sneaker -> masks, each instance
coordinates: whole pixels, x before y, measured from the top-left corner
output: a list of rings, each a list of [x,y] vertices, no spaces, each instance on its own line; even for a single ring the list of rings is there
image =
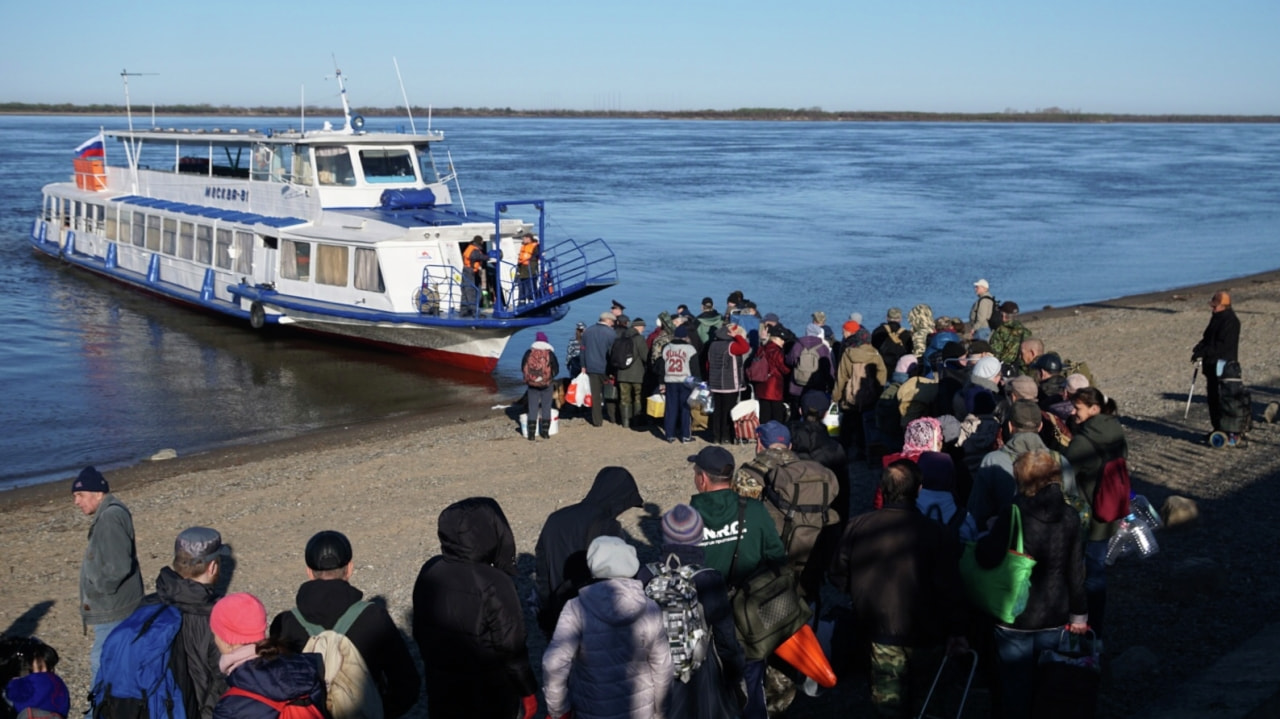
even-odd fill
[[[682,443],[691,443],[695,440],[694,439],[690,437],[680,439]]]
[[[665,441],[670,444],[674,444],[677,440],[674,438],[669,438],[665,440]]]

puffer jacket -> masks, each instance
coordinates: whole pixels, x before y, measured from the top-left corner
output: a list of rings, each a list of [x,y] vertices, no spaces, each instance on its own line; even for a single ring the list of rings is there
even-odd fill
[[[144,596],[143,585],[136,550],[131,514],[125,505],[112,494],[107,492],[95,513],[88,534],[88,541],[80,573],[80,613],[85,624],[97,624],[122,620],[130,615],[139,605]]]
[[[306,696],[312,705],[323,708],[327,700],[322,657],[317,654],[290,654],[267,659],[254,658],[236,668],[226,677],[227,685],[257,694],[275,701],[290,701]],[[253,698],[237,696],[224,696],[217,704],[213,713],[214,719],[279,719],[279,712],[268,705]]]
[[[744,358],[752,349],[745,337],[732,334],[726,326],[716,328],[714,338],[706,345],[707,365],[707,383],[710,391],[718,393],[738,392],[744,388],[745,381],[744,368]]]
[[[183,613],[180,633],[182,652],[175,652],[172,658],[176,680],[182,690],[187,718],[192,719],[209,719],[220,697],[226,688],[226,681],[218,666],[221,654],[214,642],[209,623],[209,616],[213,606],[219,598],[212,587],[183,577],[169,567],[163,567],[156,579],[156,594],[146,597],[145,604],[165,603],[175,606]]]
[[[673,667],[660,607],[645,595],[642,584],[636,579],[611,579],[587,586],[565,606],[543,658],[544,690],[548,713],[552,716],[560,716],[571,710],[577,719],[649,719],[665,717],[666,700],[673,677]]]
[[[1083,547],[1079,539],[1079,515],[1064,499],[1060,486],[1052,483],[1031,497],[1019,494],[1012,504],[1019,508],[1023,532],[1024,551],[1037,561],[1031,576],[1031,585],[1025,610],[1009,626],[1023,630],[1039,630],[1060,627],[1071,621],[1086,621],[1087,609],[1084,579]],[[1003,560],[1009,546],[1012,508],[1002,510],[991,532],[979,540],[976,549],[976,558],[980,567],[993,568]]]
[[[423,660],[428,709],[431,716],[509,719],[516,714],[521,698],[536,693],[537,684],[529,662],[523,610],[514,583],[516,549],[510,526],[495,499],[478,497],[462,500],[446,508],[439,517],[438,530],[442,554],[429,560],[421,570],[413,590],[413,633]]]
[[[790,374],[791,369],[786,363],[785,356],[781,347],[771,341],[766,341],[758,351],[758,357],[752,361],[766,362],[770,369],[770,376],[765,382],[752,382],[756,398],[763,401],[780,401],[784,399],[784,389],[786,381],[786,376]]]

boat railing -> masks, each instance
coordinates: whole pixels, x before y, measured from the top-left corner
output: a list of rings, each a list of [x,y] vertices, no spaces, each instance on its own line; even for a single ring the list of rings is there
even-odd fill
[[[485,308],[490,300],[474,281],[470,271],[464,271],[448,265],[426,265],[423,271],[422,283],[414,297],[419,313],[446,318],[474,318],[488,312]]]

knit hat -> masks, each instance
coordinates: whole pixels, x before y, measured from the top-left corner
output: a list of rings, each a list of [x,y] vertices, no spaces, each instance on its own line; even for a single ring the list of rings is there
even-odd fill
[[[675,338],[684,339],[688,337],[689,333],[689,328],[685,325],[678,325],[673,332],[673,337]]]
[[[228,644],[234,645],[253,644],[266,638],[267,630],[267,620],[265,607],[259,599],[252,594],[241,592],[227,595],[215,604],[209,616],[209,625],[213,634]]]
[[[543,332],[537,332],[535,335],[535,341],[539,342],[543,342],[545,343],[549,342],[548,336]]]
[[[990,380],[993,380],[1001,374],[1001,364],[1000,360],[994,357],[984,357],[973,366],[972,373],[974,377]]]
[[[618,578],[630,578],[635,576],[640,567],[635,548],[616,536],[604,535],[593,540],[587,550],[587,563],[593,577],[601,579]]]
[[[1010,381],[1010,385],[1019,398],[1024,399],[1035,399],[1038,394],[1038,386],[1034,379],[1025,375],[1021,375]]]
[[[825,414],[829,409],[831,403],[826,394],[820,391],[807,391],[801,395],[801,406],[805,412],[810,413]]]
[[[634,328],[641,328],[646,327],[646,323],[644,319],[640,318],[635,318],[637,319],[632,320],[631,325]]]
[[[917,463],[921,470],[923,479],[921,487],[925,489],[940,491],[952,491],[955,486],[955,469],[953,460],[947,453],[939,452],[925,451],[917,459]]]
[[[850,320],[843,323],[842,329],[846,337],[850,337],[856,333],[861,327],[858,321]]]
[[[704,522],[700,514],[687,504],[681,503],[676,505],[662,516],[662,528],[664,540],[667,544],[686,545],[696,545],[703,538]]]
[[[1066,390],[1070,395],[1082,389],[1091,385],[1086,375],[1078,373],[1074,373],[1066,377]]]
[[[900,308],[892,307],[887,310],[886,319],[891,322],[901,322],[902,316],[902,312]]]
[[[70,704],[68,688],[62,679],[52,672],[37,672],[9,680],[3,694],[13,706],[16,713],[20,715],[29,708],[40,710],[65,717],[69,712]]]
[[[331,530],[325,530],[314,535],[307,543],[304,554],[306,566],[313,571],[324,571],[338,569],[344,567],[352,561],[353,554],[352,547],[347,537],[339,532]]]
[[[791,437],[790,432],[786,426],[776,420],[772,420],[762,425],[759,425],[757,429],[757,435],[761,443],[766,447],[776,444],[790,445],[791,441]]]
[[[810,323],[806,325],[806,330],[805,332],[806,336],[823,337],[824,333],[823,327],[817,323]]]
[[[105,477],[93,466],[88,466],[81,471],[72,486],[71,490],[73,493],[82,491],[91,492],[101,492],[106,493],[110,491],[108,483]]]

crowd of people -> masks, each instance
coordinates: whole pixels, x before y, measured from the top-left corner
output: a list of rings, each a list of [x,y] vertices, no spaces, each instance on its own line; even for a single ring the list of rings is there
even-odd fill
[[[815,679],[774,656],[752,656],[732,599],[761,568],[791,572],[818,625],[838,615],[824,648],[842,672],[861,666],[880,717],[914,716],[941,657],[975,652],[991,693],[994,717],[1028,717],[1043,683],[1035,660],[1067,633],[1105,637],[1106,544],[1118,525],[1093,511],[1106,466],[1128,450],[1116,403],[1097,387],[1085,362],[1066,360],[1017,321],[1014,302],[997,303],[981,279],[969,320],[933,316],[927,304],[912,307],[906,328],[896,307],[870,331],[856,315],[843,323],[839,342],[816,312],[800,337],[735,292],[722,313],[706,298],[698,316],[681,306],[650,334],[617,303],[570,345],[565,367],[591,377],[591,424],[603,424],[605,385],[619,386],[613,421],[632,423],[649,392],[666,393],[663,439],[688,442],[693,428],[685,376],[705,380],[713,396],[708,445],[688,458],[691,497],[661,513],[661,546],[642,547],[624,531],[618,517],[645,502],[626,467],[602,467],[583,500],[547,516],[535,546],[535,593],[523,602],[516,589],[516,541],[498,500],[480,496],[454,502],[438,515],[439,554],[424,563],[413,586],[412,631],[420,666],[388,612],[350,583],[355,549],[337,530],[319,531],[300,550],[307,571],[292,606],[270,619],[264,603],[248,592],[221,594],[222,539],[213,527],[189,527],[175,538],[173,559],[145,595],[129,510],[94,467],[85,468],[72,485],[74,504],[92,520],[80,578],[80,615],[93,632],[94,704],[114,701],[112,676],[147,671],[122,659],[165,607],[177,618],[163,665],[187,717],[276,717],[304,706],[316,717],[402,716],[425,694],[430,716],[548,717],[763,717],[781,715],[798,692],[818,693]],[[1036,561],[1025,606],[1012,618],[985,613],[971,602],[961,570],[965,542],[979,568],[1002,563],[1013,532]],[[4,696],[22,717],[65,717],[70,706],[53,649],[26,639]],[[722,444],[742,439],[729,413],[749,390],[758,398],[759,422],[751,425],[757,455],[740,465]],[[873,495],[855,500],[849,468],[857,460],[882,469]],[[554,379],[560,364],[541,335],[521,362]],[[541,659],[530,655],[526,608],[548,641]],[[823,611],[824,587],[844,593],[848,613]],[[614,343],[632,342],[632,363],[611,368]],[[1221,358],[1229,349],[1207,341],[1196,353]],[[840,418],[834,433],[825,422],[834,403]],[[1214,300],[1215,317],[1230,300],[1220,292]],[[656,554],[660,561],[642,565],[640,554]]]

